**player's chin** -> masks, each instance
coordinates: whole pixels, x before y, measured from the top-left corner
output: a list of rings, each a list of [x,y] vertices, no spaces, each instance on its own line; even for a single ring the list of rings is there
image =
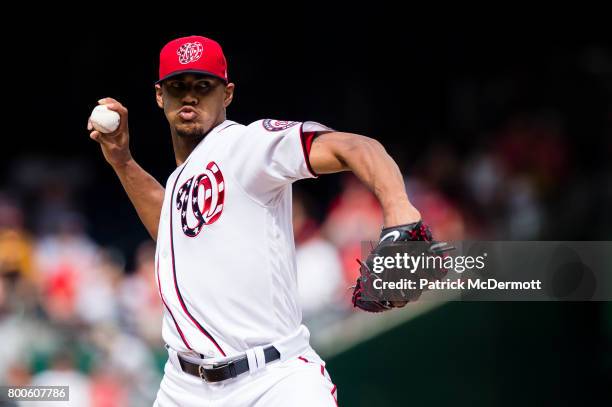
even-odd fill
[[[207,130],[203,124],[197,122],[189,121],[178,121],[175,125],[176,132],[178,136],[186,138],[199,138],[206,134]]]

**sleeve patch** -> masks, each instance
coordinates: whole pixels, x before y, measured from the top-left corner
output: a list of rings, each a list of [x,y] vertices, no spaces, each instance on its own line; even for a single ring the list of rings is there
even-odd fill
[[[285,121],[266,119],[262,121],[263,127],[268,131],[273,132],[282,131],[294,126],[301,122],[289,121]]]

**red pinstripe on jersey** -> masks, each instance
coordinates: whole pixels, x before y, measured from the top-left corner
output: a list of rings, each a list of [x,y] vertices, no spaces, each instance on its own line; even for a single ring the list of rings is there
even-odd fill
[[[192,348],[187,341],[172,312],[166,303],[162,293],[159,275],[159,259],[157,259],[156,264],[156,273],[158,285],[159,294],[163,304],[169,313],[178,331],[183,342],[186,346],[188,349],[193,350]]]
[[[188,317],[200,331],[206,337],[213,343],[222,356],[226,356],[226,354],[217,342],[208,331],[204,328],[200,322],[199,323],[188,310],[178,287],[176,266],[175,261],[174,246],[173,223],[173,218],[174,208],[171,204],[170,210],[170,244],[172,263],[172,267],[175,291],[183,310]],[[171,203],[174,201],[174,195],[178,180],[188,163],[185,164],[175,179],[171,196]]]

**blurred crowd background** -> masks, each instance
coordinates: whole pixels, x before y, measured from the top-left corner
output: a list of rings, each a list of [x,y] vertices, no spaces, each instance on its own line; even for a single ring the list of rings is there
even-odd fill
[[[512,35],[499,31],[490,36],[440,34],[423,39],[415,31],[402,34],[370,31],[330,38],[327,32],[292,34],[287,38],[257,32],[247,44],[242,33],[193,31],[220,40],[228,57],[230,78],[237,83],[237,93],[227,118],[244,123],[267,117],[291,120],[316,120],[339,130],[363,134],[380,140],[405,174],[407,192],[438,239],[541,240],[610,240],[612,225],[612,49],[609,37],[578,38],[555,33]],[[63,103],[50,103],[42,116],[57,129],[52,136],[37,124],[33,135],[20,137],[2,148],[0,189],[0,385],[68,383],[74,405],[115,406],[152,404],[167,356],[161,340],[161,306],[153,274],[154,242],[148,238],[120,185],[84,129],[89,111],[102,96],[114,96],[129,106],[133,156],[162,183],[173,168],[171,145],[161,112],[156,111],[152,93],[159,47],[172,37],[188,33],[157,31],[137,44],[115,41],[117,37],[85,33],[77,47],[56,57],[66,64],[57,68],[52,95]],[[314,335],[353,316],[349,288],[357,277],[361,241],[378,237],[383,218],[375,197],[350,174],[340,174],[294,184],[294,226],[300,292],[305,321]],[[601,397],[612,371],[612,312],[608,303],[585,304],[562,320],[569,331],[577,320],[588,321],[589,336],[574,346],[592,346],[593,355],[587,357],[597,397]],[[113,58],[122,64],[95,64],[90,57],[93,52],[101,59]],[[329,360],[331,376],[341,383],[346,380]],[[340,386],[340,400],[350,400],[351,390]],[[410,334],[403,344],[410,347]]]

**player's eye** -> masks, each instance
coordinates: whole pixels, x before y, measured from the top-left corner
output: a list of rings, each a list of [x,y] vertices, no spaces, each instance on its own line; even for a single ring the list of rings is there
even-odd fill
[[[184,82],[177,81],[173,81],[168,84],[169,87],[174,90],[183,90],[185,89],[185,85]]]
[[[170,95],[174,97],[182,97],[188,92],[194,92],[198,94],[203,96],[209,93],[214,87],[212,82],[208,80],[204,80],[195,82],[187,82],[175,80],[176,81],[169,81],[167,84],[167,88]]]
[[[209,91],[211,88],[211,83],[207,81],[203,81],[195,84],[195,88],[197,92],[201,93],[205,93]]]
[[[186,84],[184,82],[180,81],[169,81],[166,88],[169,94],[173,97],[182,97],[182,95],[186,92],[187,88]]]

